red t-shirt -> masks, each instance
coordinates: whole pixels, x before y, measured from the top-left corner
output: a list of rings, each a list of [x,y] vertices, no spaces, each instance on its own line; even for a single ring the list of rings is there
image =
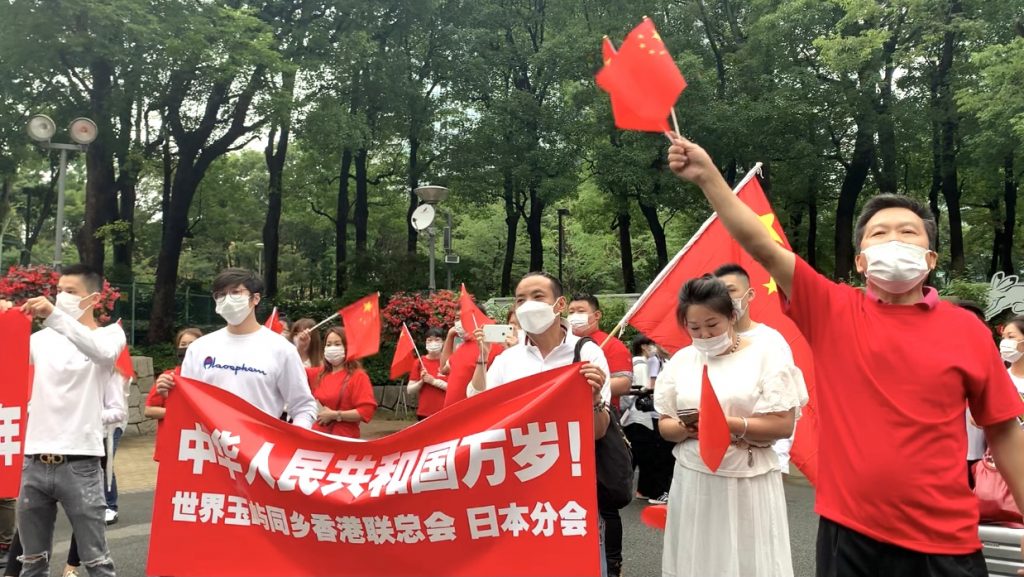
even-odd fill
[[[421,417],[428,417],[443,408],[445,404],[446,394],[446,390],[442,390],[425,382],[420,387],[418,400],[417,415]],[[446,380],[444,376],[440,374],[440,359],[431,359],[426,356],[422,356],[421,359],[423,366],[429,374],[442,380]],[[417,373],[421,370],[417,362],[416,367]],[[414,375],[414,380],[418,379],[419,375]]]
[[[145,400],[145,406],[152,407],[165,407],[166,399],[163,395],[159,394],[157,387],[154,382]],[[153,457],[154,461],[160,461],[157,457],[157,447],[159,442],[160,434],[164,425],[164,419],[157,419],[156,439],[154,445],[154,453]],[[180,365],[170,371],[166,371],[162,374],[171,374],[176,376],[180,376]]]
[[[344,411],[353,409],[357,410],[363,422],[369,422],[376,411],[377,404],[369,377],[364,370],[358,369],[348,378],[348,372],[342,369],[323,377],[313,391],[313,395],[320,404],[329,409]],[[334,435],[353,438],[360,438],[359,422],[336,421],[326,426],[315,423],[312,429]]]
[[[919,552],[935,554],[967,554],[979,550],[977,500],[965,482],[967,439],[964,424],[966,404],[980,426],[1003,422],[1024,413],[1024,404],[1009,378],[987,328],[972,313],[940,300],[931,288],[924,302],[904,306],[883,304],[856,288],[830,282],[797,256],[788,311],[809,342],[814,354],[819,428],[819,474],[816,509],[820,515],[874,539]]]
[[[610,378],[618,373],[632,373],[633,367],[632,356],[624,343],[615,336],[606,343],[602,349],[606,358],[610,372],[609,377]],[[601,330],[596,330],[588,336],[592,339],[600,346],[609,335]],[[619,396],[614,396],[612,400],[612,406],[619,407]]]
[[[447,380],[448,384],[443,407],[447,407],[457,402],[467,398],[467,388],[471,381],[476,368],[476,363],[480,355],[479,347],[475,341],[467,341],[458,347],[448,359],[449,371]],[[497,344],[492,344],[487,362],[488,367],[505,348]]]

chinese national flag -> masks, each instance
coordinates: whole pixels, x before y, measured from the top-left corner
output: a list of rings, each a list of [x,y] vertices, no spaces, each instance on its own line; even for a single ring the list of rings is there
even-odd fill
[[[128,345],[126,344],[124,348],[121,351],[115,363],[115,369],[127,379],[131,379],[135,377],[133,365]],[[123,326],[119,318],[117,322],[119,327]]]
[[[598,86],[610,94],[616,126],[622,129],[661,132],[669,130],[668,117],[680,94],[686,87],[686,82],[650,19],[645,18],[642,23],[632,30],[617,52],[606,38],[603,47],[604,65],[595,78]]]
[[[267,319],[264,324],[265,327],[269,329],[278,334],[282,334],[283,330],[283,325],[280,321],[277,307],[275,306],[272,311],[271,315]]]
[[[708,366],[704,364],[702,371],[702,384],[699,411],[699,430],[698,443],[701,457],[707,467],[713,472],[717,471],[731,442],[731,437],[725,415],[709,378]]]
[[[410,372],[414,371],[416,354],[416,345],[404,322],[400,333],[392,363],[390,373],[390,379],[397,379]]]
[[[466,332],[472,334],[476,329],[485,325],[494,324],[496,323],[488,317],[478,308],[470,294],[468,293],[464,284],[462,284],[459,298],[460,318],[463,328]]]
[[[676,324],[676,309],[679,290],[686,281],[710,272],[725,263],[737,263],[748,271],[755,297],[750,304],[750,315],[754,321],[765,324],[779,331],[790,344],[796,364],[803,373],[809,396],[808,404],[802,408],[791,453],[792,461],[813,484],[817,476],[817,422],[814,387],[814,365],[809,345],[792,321],[783,312],[778,288],[765,269],[743,250],[727,231],[716,215],[712,215],[658,276],[636,304],[628,320],[630,324],[671,353],[689,345],[691,341],[687,333]],[[787,248],[791,248],[755,175],[755,167],[737,187],[738,197],[755,211],[776,242]]]
[[[381,327],[379,305],[379,294],[375,293],[357,301],[350,305],[339,310],[339,314],[342,318],[347,340],[346,360],[354,360],[373,355],[379,351]]]

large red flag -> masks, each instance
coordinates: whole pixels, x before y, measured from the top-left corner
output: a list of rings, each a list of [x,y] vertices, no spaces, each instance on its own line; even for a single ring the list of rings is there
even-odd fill
[[[379,351],[381,327],[379,305],[379,293],[373,293],[338,311],[343,321],[347,343],[346,360],[354,360],[375,354]]]
[[[397,379],[413,370],[414,372],[416,353],[416,345],[406,325],[403,322],[392,363],[390,373],[390,379]]]
[[[135,377],[135,374],[133,364],[128,345],[127,342],[125,346],[121,351],[115,363],[115,366],[119,373],[126,379],[131,379]],[[117,323],[119,327],[122,327],[122,323],[120,319],[118,319]]]
[[[699,435],[698,440],[701,457],[707,467],[713,472],[717,471],[731,442],[731,437],[726,418],[709,378],[708,366],[704,364],[702,371],[702,383],[700,403]]]
[[[460,293],[459,304],[460,309],[459,316],[464,330],[468,333],[473,333],[476,329],[485,325],[494,324],[496,323],[484,314],[477,306],[474,302],[472,296],[468,293],[464,284],[462,284]]]
[[[0,314],[0,399],[0,479],[0,498],[15,498],[19,495],[24,448],[23,444],[32,374],[30,362],[30,344],[31,320],[19,310],[11,309]]]
[[[657,132],[663,132],[669,129],[667,119],[680,94],[686,87],[686,82],[650,19],[645,18],[642,23],[632,30],[616,53],[607,39],[603,49],[604,65],[596,76],[596,84],[611,95],[615,123],[619,128]]]
[[[278,310],[276,306],[275,306],[272,311],[271,315],[267,319],[264,324],[265,327],[278,334],[283,334],[283,323],[280,322]]]
[[[679,290],[687,280],[709,273],[724,263],[737,263],[748,271],[756,296],[750,303],[750,317],[777,330],[788,340],[798,367],[802,370],[809,396],[808,404],[802,409],[791,453],[792,461],[813,484],[817,477],[817,418],[815,406],[813,357],[808,343],[789,317],[784,314],[777,286],[766,270],[740,247],[717,218],[713,214],[658,276],[626,316],[628,323],[672,353],[690,344],[690,336],[677,325],[675,314]],[[776,242],[790,249],[787,239],[757,179],[758,165],[735,187],[739,198],[755,211]]]

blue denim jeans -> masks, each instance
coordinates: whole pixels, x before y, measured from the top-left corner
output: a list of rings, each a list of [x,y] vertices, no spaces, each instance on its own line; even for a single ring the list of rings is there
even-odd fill
[[[21,490],[17,505],[18,532],[25,553],[18,559],[23,562],[21,577],[49,577],[49,566],[58,502],[62,505],[73,529],[79,552],[90,577],[115,577],[114,565],[107,547],[104,516],[106,505],[103,488],[104,480],[99,456],[54,464],[43,463],[37,455],[26,455],[22,475]]]
[[[105,487],[105,478],[104,480],[106,508],[114,511],[118,511],[118,497],[116,473],[112,477],[110,488]],[[113,451],[111,455],[106,456],[104,467],[113,467],[113,461],[124,429],[116,428],[113,433]]]

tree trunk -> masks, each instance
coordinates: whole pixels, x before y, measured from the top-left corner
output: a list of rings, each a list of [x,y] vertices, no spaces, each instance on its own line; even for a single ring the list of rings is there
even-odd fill
[[[116,218],[118,211],[114,169],[112,125],[109,112],[112,90],[112,66],[106,60],[96,59],[90,63],[89,68],[92,84],[89,96],[92,116],[99,126],[97,139],[90,144],[86,154],[87,174],[84,222],[77,239],[80,261],[102,272],[105,259],[104,241],[98,234],[100,228],[112,222]]]
[[[368,244],[368,176],[367,171],[368,151],[365,147],[356,150],[354,157],[355,167],[356,191],[354,214],[354,220],[356,240],[355,249],[357,258],[365,255]]]
[[[962,219],[960,207],[961,193],[958,180],[956,144],[959,119],[951,82],[950,74],[956,49],[957,35],[956,30],[948,30],[944,34],[939,67],[938,100],[941,138],[940,159],[940,169],[942,181],[941,191],[946,203],[948,214],[951,261],[951,271],[955,276],[964,272],[964,255]],[[951,23],[954,17],[962,11],[959,0],[952,0],[946,22],[948,27]]]
[[[419,186],[419,161],[418,154],[420,146],[420,139],[410,134],[409,141],[408,168],[407,183],[409,194],[409,204],[406,217],[407,237],[407,253],[414,256],[417,252],[418,232],[412,225],[411,220],[413,213],[418,206],[418,198],[415,193],[415,189]]]
[[[128,127],[133,126],[133,101],[129,99],[121,105],[119,113],[119,123],[121,130],[117,140],[117,164],[118,174],[116,184],[118,198],[115,219],[127,229],[119,232],[112,238],[113,250],[113,267],[109,276],[127,282],[133,280],[133,255],[135,243],[134,217],[139,176],[143,164],[133,155],[131,131]],[[140,123],[134,122],[137,130]]]
[[[182,249],[182,244],[188,229],[188,215],[192,200],[202,176],[191,170],[182,169],[186,166],[194,166],[195,152],[190,152],[190,162],[181,159],[173,181],[169,212],[164,214],[164,224],[156,269],[153,305],[147,339],[151,343],[166,342],[170,337],[174,328],[175,314],[175,298],[178,276],[178,270]]]
[[[349,193],[349,184],[352,159],[352,151],[346,147],[342,153],[339,174],[339,180],[335,222],[336,239],[335,244],[335,279],[334,296],[341,298],[347,287],[347,235],[350,206]]]
[[[636,292],[636,282],[634,269],[631,236],[631,216],[628,209],[628,206],[624,206],[617,215],[617,225],[619,236],[619,240],[620,256],[622,268],[624,293],[632,293]]]
[[[659,271],[667,265],[668,261],[667,242],[664,228],[659,218],[656,206],[647,204],[642,200],[638,199],[638,204],[647,222],[655,244],[658,267]]]
[[[1016,205],[1018,190],[1018,184],[1014,162],[1014,151],[1010,150],[1004,158],[1004,200],[1005,206],[1004,223],[1002,229],[1002,242],[1000,248],[1000,257],[1001,269],[1006,275],[1016,274],[1016,269],[1013,262],[1013,251],[1016,221]]]
[[[278,294],[278,267],[280,247],[280,223],[283,200],[283,176],[290,136],[291,110],[294,92],[296,73],[295,69],[288,69],[282,75],[281,93],[285,96],[286,101],[280,119],[279,126],[272,127],[264,153],[268,172],[268,209],[262,233],[263,251],[263,275],[265,283],[266,297],[273,298]]]
[[[870,170],[873,160],[873,143],[874,131],[867,119],[862,117],[858,119],[857,132],[855,138],[853,154],[842,183],[836,213],[835,236],[835,263],[834,278],[838,280],[848,280],[852,277],[855,248],[859,249],[860,239],[853,239],[853,228],[857,201]]]
[[[897,144],[895,132],[895,123],[892,118],[893,88],[895,66],[893,60],[893,56],[896,50],[902,19],[883,46],[884,73],[880,88],[880,92],[876,109],[877,117],[876,121],[878,130],[878,160],[876,180],[880,193],[897,193],[898,182],[897,169]]]
[[[530,211],[527,217],[527,231],[530,242],[530,271],[540,271],[544,270],[544,259],[542,235],[542,218],[544,209],[546,204],[539,196],[538,191],[534,185],[529,189]]]
[[[520,212],[516,206],[514,184],[511,174],[505,172],[503,186],[503,195],[505,210],[506,234],[505,253],[502,266],[501,283],[501,295],[508,296],[512,294],[512,271],[514,260]]]

